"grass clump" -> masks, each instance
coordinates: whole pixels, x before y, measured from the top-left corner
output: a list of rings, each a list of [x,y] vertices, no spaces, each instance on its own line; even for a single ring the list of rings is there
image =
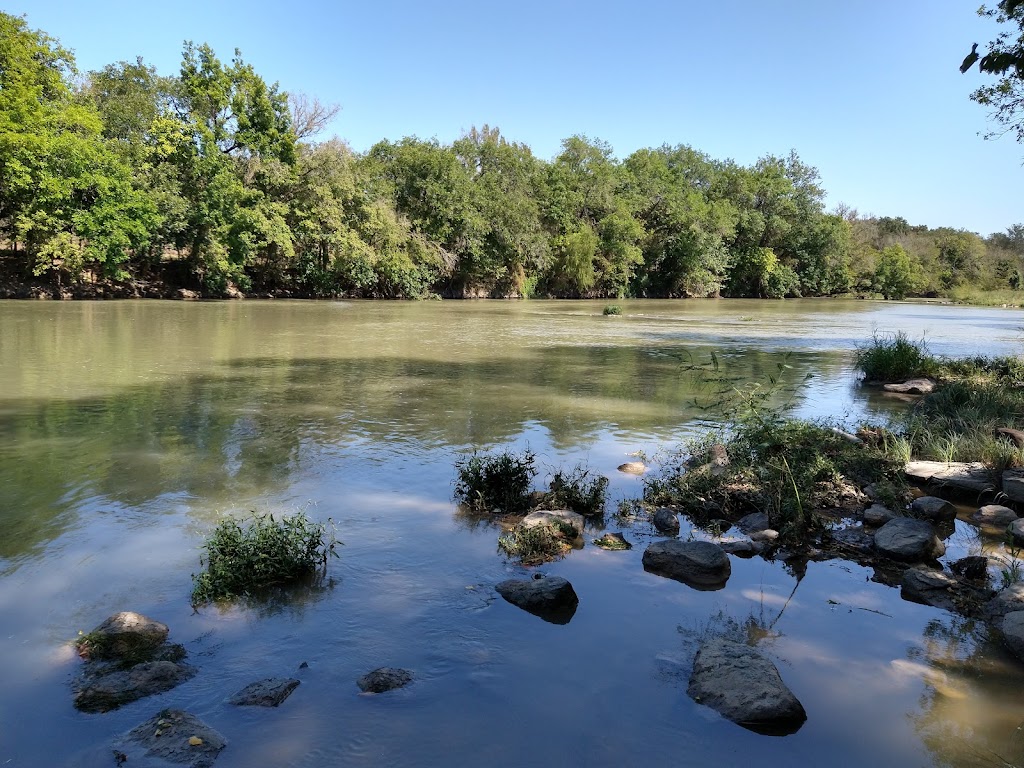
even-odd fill
[[[455,484],[455,498],[475,511],[484,512],[500,512],[510,514],[521,512],[529,507],[529,488],[532,480],[537,473],[534,454],[526,449],[521,453],[503,451],[491,454],[475,452],[471,455],[456,462],[457,478]]]
[[[241,524],[233,520],[223,521],[216,527],[204,545],[205,555],[200,560],[206,571],[193,575],[192,605],[197,605],[219,600],[253,595],[274,586],[295,584],[314,576],[325,567],[329,556],[337,556],[333,529],[322,523],[311,521],[303,512],[275,519],[269,514],[254,514],[250,520]]]
[[[564,526],[542,524],[530,526],[519,524],[498,539],[498,549],[508,557],[519,561],[524,565],[536,565],[562,558],[571,548],[570,541],[576,537],[575,529],[568,525]]]
[[[608,316],[618,316],[622,314],[622,306],[614,304],[610,304],[605,306],[603,310],[603,315]]]
[[[891,334],[873,333],[870,342],[857,348],[855,360],[857,366],[864,374],[866,382],[894,382],[916,377],[930,376],[936,373],[938,362],[929,352],[925,341],[912,341],[902,330]]]
[[[545,501],[548,505],[558,508],[568,508],[587,517],[601,517],[604,513],[609,482],[608,478],[594,473],[578,463],[573,469],[556,471],[550,483],[550,490]]]

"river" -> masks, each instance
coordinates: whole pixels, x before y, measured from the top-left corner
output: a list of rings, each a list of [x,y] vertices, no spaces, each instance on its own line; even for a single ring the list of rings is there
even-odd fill
[[[652,457],[718,422],[713,395],[688,369],[713,362],[740,388],[781,375],[785,393],[775,400],[800,416],[882,420],[902,406],[856,385],[852,350],[873,332],[904,331],[943,354],[1017,354],[1024,316],[1018,311],[878,301],[622,301],[623,316],[605,317],[598,302],[1,302],[0,313],[0,766],[114,765],[109,742],[165,707],[187,708],[229,739],[216,766],[500,766],[759,765],[893,766],[1023,764],[1024,668],[987,637],[983,627],[933,608],[900,601],[898,590],[870,580],[872,571],[847,562],[811,563],[800,581],[781,564],[736,559],[727,589],[704,593],[644,572],[639,559],[654,535],[649,525],[619,526],[612,516],[618,500],[640,496],[642,480],[615,471],[638,450]],[[527,446],[537,454],[543,474],[582,461],[612,479],[607,530],[623,530],[635,549],[610,553],[589,545],[540,570],[569,578],[581,598],[570,624],[551,625],[496,598],[494,583],[525,572],[496,552],[497,529],[459,516],[452,498],[455,459],[471,449]],[[323,588],[281,603],[192,610],[188,600],[204,537],[219,520],[252,511],[306,513],[335,523],[343,545]],[[179,688],[102,715],[74,710],[68,684],[81,666],[69,643],[113,613],[130,608],[167,623],[200,672]],[[689,666],[702,635],[757,625],[759,644],[808,711],[801,730],[787,737],[761,736],[724,720],[686,695]],[[303,683],[279,709],[233,708],[225,699],[248,683],[269,676],[297,676]],[[381,696],[359,695],[354,679],[379,665],[412,669],[413,685]],[[946,560],[963,555],[979,542],[969,525],[958,523]]]

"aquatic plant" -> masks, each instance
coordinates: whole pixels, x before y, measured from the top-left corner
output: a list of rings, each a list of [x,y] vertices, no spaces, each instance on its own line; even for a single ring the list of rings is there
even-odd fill
[[[248,521],[225,520],[215,528],[203,546],[205,553],[200,562],[206,568],[201,574],[193,574],[192,604],[197,605],[213,601],[255,594],[269,587],[299,583],[314,576],[325,567],[329,556],[337,556],[336,547],[339,543],[335,538],[331,521],[326,524],[312,521],[302,512],[275,518],[269,514],[256,514]]]
[[[519,561],[524,565],[535,565],[561,558],[567,552],[571,549],[570,541],[576,537],[576,530],[571,526],[553,520],[552,524],[542,524],[529,526],[517,525],[498,539],[498,549],[508,557]]]
[[[536,474],[535,455],[527,449],[520,453],[502,451],[491,454],[477,452],[456,462],[457,476],[454,493],[456,499],[477,511],[486,512],[518,513],[530,507],[528,493],[531,481]]]
[[[614,304],[604,306],[603,313],[606,316],[617,316],[622,314],[622,306]]]
[[[558,469],[550,482],[550,490],[545,501],[549,506],[569,508],[585,516],[603,516],[604,512],[609,482],[608,478],[594,473],[582,465],[578,464],[569,470]]]
[[[876,332],[872,334],[871,340],[864,345],[857,348],[855,359],[856,366],[863,372],[866,380],[888,382],[905,380],[910,378],[933,375],[937,367],[937,361],[929,352],[925,340],[913,341],[902,331],[889,334]]]

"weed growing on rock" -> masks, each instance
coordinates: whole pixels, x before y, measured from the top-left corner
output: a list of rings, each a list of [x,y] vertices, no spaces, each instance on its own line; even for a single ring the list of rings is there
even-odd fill
[[[593,473],[582,465],[578,464],[570,470],[558,469],[552,478],[546,503],[553,508],[568,508],[587,517],[601,517],[604,513],[609,481],[606,477]]]
[[[518,560],[525,565],[535,565],[561,558],[572,548],[568,541],[575,537],[575,531],[571,526],[545,525],[524,526],[519,524],[498,539],[498,549],[510,558]]]
[[[866,381],[883,382],[903,381],[910,378],[934,375],[937,367],[937,361],[929,352],[925,340],[914,342],[901,330],[891,334],[873,333],[871,340],[856,350],[856,365],[864,374]]]
[[[455,484],[455,498],[478,512],[520,513],[529,507],[528,491],[532,480],[536,474],[535,455],[526,449],[521,453],[506,451],[491,454],[475,452],[471,455],[456,462],[457,478]]]
[[[314,576],[325,567],[329,556],[337,556],[333,525],[311,521],[303,512],[274,519],[270,514],[256,514],[247,522],[223,521],[214,530],[204,545],[205,554],[200,560],[206,571],[193,576],[192,605],[254,594],[269,587],[297,583]]]

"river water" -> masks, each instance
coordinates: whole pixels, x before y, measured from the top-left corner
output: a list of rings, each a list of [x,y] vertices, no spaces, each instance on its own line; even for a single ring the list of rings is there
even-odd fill
[[[615,472],[637,450],[653,456],[717,422],[714,400],[688,369],[712,362],[739,387],[781,375],[792,411],[802,416],[881,420],[901,406],[856,386],[852,349],[873,333],[900,329],[945,354],[1017,354],[1024,317],[1017,311],[900,303],[721,301],[622,301],[623,317],[605,317],[595,302],[140,302],[0,303],[0,766],[113,765],[110,741],[167,706],[189,709],[229,739],[216,766],[494,766],[767,765],[894,766],[1023,764],[1024,669],[970,621],[901,600],[897,590],[871,580],[872,571],[846,562],[811,563],[800,581],[781,564],[736,560],[727,589],[705,593],[644,572],[639,559],[655,533],[647,526],[615,523],[615,501],[640,496],[642,480]],[[607,530],[623,530],[635,549],[609,553],[590,545],[540,570],[569,578],[581,599],[569,625],[551,625],[496,598],[493,584],[529,570],[508,563],[496,552],[497,529],[459,516],[451,497],[455,459],[473,448],[528,447],[537,454],[543,474],[583,461],[612,479]],[[250,512],[305,512],[335,522],[343,546],[323,588],[280,602],[193,611],[188,600],[204,537],[220,519]],[[80,667],[69,642],[116,611],[131,609],[166,622],[200,673],[175,690],[101,715],[76,712],[67,686]],[[808,712],[808,722],[790,737],[760,736],[725,720],[685,695],[693,653],[706,633],[750,628]],[[251,681],[270,676],[297,676],[303,683],[279,709],[234,708],[225,699]],[[416,680],[405,689],[378,696],[360,695],[354,680],[379,665],[409,668]],[[948,544],[951,560],[979,546],[978,536],[962,522]]]

